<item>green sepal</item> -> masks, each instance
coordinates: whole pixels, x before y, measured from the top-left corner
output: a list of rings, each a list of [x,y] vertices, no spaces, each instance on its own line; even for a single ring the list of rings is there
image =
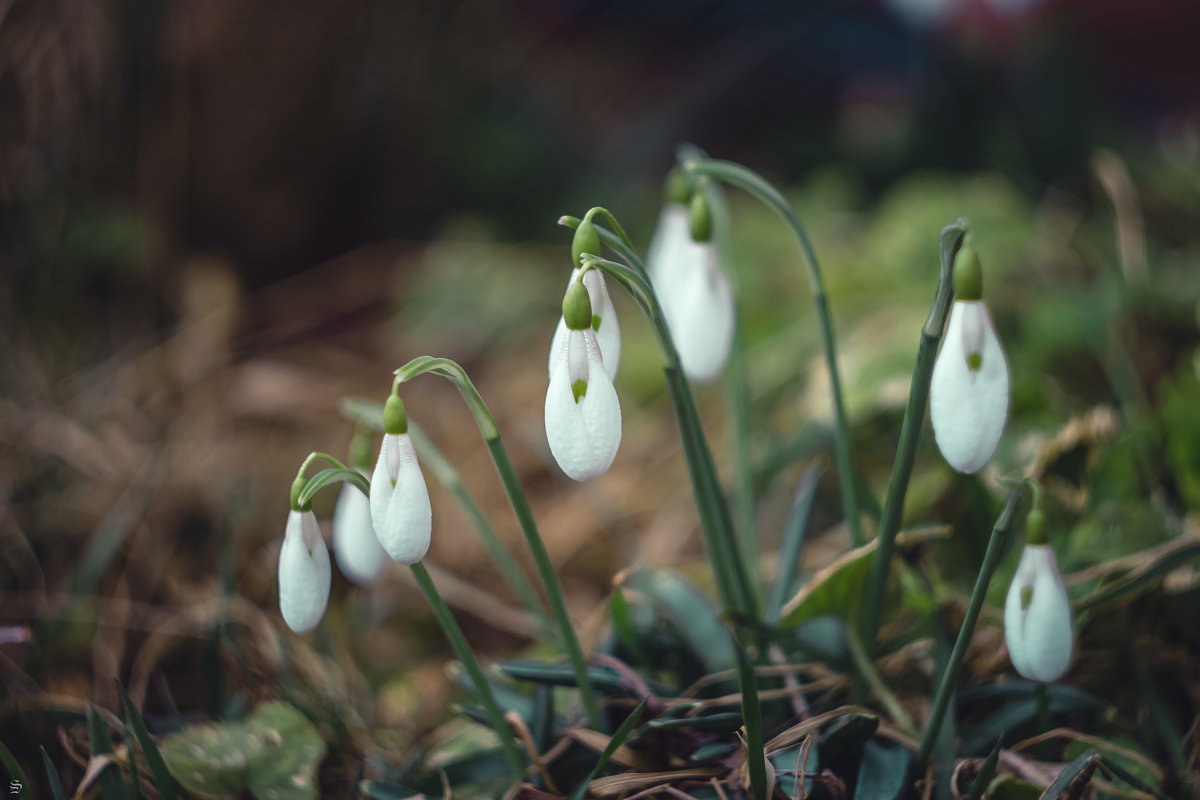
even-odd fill
[[[601,251],[601,245],[599,236],[594,225],[589,219],[585,218],[575,231],[572,242],[572,265],[576,268],[581,267],[581,258],[583,254],[600,255]]]
[[[1044,545],[1048,544],[1048,537],[1046,532],[1045,519],[1045,514],[1040,508],[1034,507],[1028,514],[1026,520],[1026,540],[1028,545]]]
[[[691,196],[693,182],[689,173],[675,165],[669,172],[664,184],[664,203],[687,205]]]
[[[290,508],[297,511],[304,511],[309,509],[302,504],[300,498],[302,493],[308,482],[306,478],[302,475],[297,475],[291,486],[290,493]]]
[[[699,187],[692,197],[689,208],[691,236],[695,242],[706,242],[711,240],[712,231],[711,212],[706,193],[703,188]]]
[[[965,301],[979,301],[982,296],[982,272],[978,258],[973,248],[968,244],[964,244],[957,253],[954,263],[953,272],[954,295],[956,300]]]
[[[591,303],[589,294],[581,279],[572,282],[565,293],[562,304],[563,318],[569,330],[584,330],[591,327],[593,318]]]
[[[408,421],[405,406],[397,394],[391,394],[384,405],[383,416],[383,421],[385,433],[395,435],[407,434],[408,430]]]

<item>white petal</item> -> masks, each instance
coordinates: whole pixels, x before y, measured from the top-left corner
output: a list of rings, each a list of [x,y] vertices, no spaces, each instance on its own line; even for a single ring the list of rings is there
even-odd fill
[[[392,559],[405,564],[411,564],[423,559],[431,543],[431,508],[426,484],[408,434],[385,434],[381,449],[381,453],[372,477],[370,501],[371,516],[376,536],[385,551]]]
[[[646,265],[651,281],[669,324],[672,318],[673,308],[668,308],[672,297],[669,288],[673,285],[681,269],[687,266],[692,253],[694,243],[691,237],[689,212],[686,204],[668,203],[662,207],[656,228],[647,252]]]
[[[596,333],[604,365],[611,379],[615,379],[618,370],[621,351],[621,342],[619,322],[602,273],[593,269],[588,272],[584,279],[584,283],[587,288],[594,315],[600,318],[599,329]],[[548,373],[553,370],[555,358],[565,339],[568,330],[564,319],[560,316],[551,344],[548,357]],[[577,279],[581,270],[577,267],[571,274],[568,287]]]
[[[559,465],[568,476],[581,481],[605,472],[614,459],[621,439],[621,416],[618,398],[602,362],[593,331],[574,332],[584,341],[588,363],[588,384],[585,394],[576,402],[573,392],[568,355],[569,344],[564,342],[552,373],[545,403],[545,418],[547,438],[551,451]]]
[[[719,376],[727,360],[732,342],[736,318],[734,298],[728,281],[718,262],[715,246],[710,242],[693,244],[691,262],[679,271],[671,289],[673,318],[668,318],[683,372],[691,380],[702,383],[710,382]]]
[[[937,444],[947,462],[960,473],[974,473],[983,467],[992,456],[1004,430],[1009,404],[1009,374],[1006,360],[985,305],[980,301],[955,301],[952,308],[943,345],[932,372],[930,392],[931,419]],[[979,370],[970,370],[967,359],[973,351],[981,355]]]
[[[368,583],[376,577],[384,563],[386,555],[375,535],[368,496],[346,482],[342,487],[334,510],[332,526],[333,549],[339,569],[357,583]],[[366,470],[358,470],[365,475]]]
[[[1006,598],[1005,613],[1005,638],[1013,665],[1021,675],[1031,680],[1051,682],[1062,676],[1070,662],[1073,645],[1073,634],[1069,599],[1052,551],[1045,545],[1027,545],[1024,550],[1015,576]],[[1022,590],[1032,590],[1028,607],[1022,608]]]
[[[286,525],[284,541],[280,552],[278,574],[281,613],[288,626],[298,633],[304,633],[318,624],[327,606],[331,582],[331,568],[327,549],[316,519],[312,512],[290,510]]]

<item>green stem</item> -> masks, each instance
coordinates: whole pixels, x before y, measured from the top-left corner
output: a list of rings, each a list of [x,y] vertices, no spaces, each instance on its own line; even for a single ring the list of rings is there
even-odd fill
[[[855,631],[849,630],[846,638],[856,670],[891,716],[894,723],[905,733],[914,737],[916,732],[910,717],[894,694],[889,690],[878,673]]]
[[[1045,734],[1050,730],[1051,718],[1047,684],[1042,681],[1038,681],[1035,687],[1035,694],[1037,729],[1038,735]],[[1044,760],[1049,759],[1049,741],[1039,743],[1038,750],[1039,757]]]
[[[993,527],[985,553],[965,615],[949,659],[936,691],[928,727],[924,735],[915,766],[923,766],[928,762],[946,713],[949,699],[957,682],[958,675],[986,596],[989,584],[1001,556],[1006,535],[1013,526],[1015,514],[1028,487],[1023,484],[1012,488],[1006,503]]]
[[[401,383],[429,371],[449,380],[455,385],[472,411],[525,537],[554,616],[562,635],[562,639],[576,677],[588,722],[595,729],[600,730],[601,721],[594,689],[587,672],[586,662],[569,616],[561,586],[525,496],[491,414],[465,370],[453,360],[422,356],[395,371]]]
[[[631,294],[650,322],[659,343],[667,385],[680,432],[693,490],[710,560],[722,603],[752,619],[758,618],[758,603],[753,581],[738,543],[731,516],[690,388],[679,366],[678,355],[656,295],[643,272],[616,262],[597,258],[588,260],[585,269],[596,268],[611,276]]]
[[[711,177],[742,188],[781,215],[795,233],[806,262],[810,285],[823,337],[825,360],[829,371],[836,426],[835,453],[843,512],[850,532],[851,546],[858,547],[862,541],[851,461],[850,430],[844,403],[839,369],[837,363],[834,331],[818,260],[806,231],[786,200],[776,189],[757,173],[733,162],[717,160],[689,160],[683,165],[691,174]]]
[[[525,766],[510,728],[472,651],[456,621],[438,592],[429,574],[421,562],[410,565],[413,575],[431,607],[445,635],[475,686],[477,694],[498,737],[502,748],[513,770],[514,777],[518,780],[524,779]]]
[[[457,470],[416,422],[409,419],[409,432],[421,463],[454,498],[471,523],[490,554],[497,568],[547,638],[558,644],[560,637],[547,615],[544,605],[512,555],[473,498]],[[368,429],[383,433],[382,418],[382,404],[359,398],[344,398],[338,406],[342,415]]]
[[[863,631],[865,646],[873,650],[881,621],[883,604],[895,541],[900,527],[905,496],[925,418],[932,373],[946,318],[953,300],[952,266],[966,230],[962,219],[942,230],[940,242],[941,269],[933,303],[923,328],[911,380],[909,397],[902,423],[900,437],[878,530],[879,545],[874,557],[868,585],[868,599]]]

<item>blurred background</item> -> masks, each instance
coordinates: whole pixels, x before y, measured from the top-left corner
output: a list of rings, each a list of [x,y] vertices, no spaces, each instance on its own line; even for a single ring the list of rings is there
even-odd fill
[[[1076,502],[1068,564],[1076,568],[1178,535],[1200,500],[1200,400],[1195,361],[1200,254],[1200,5],[1184,0],[884,0],[880,2],[420,2],[299,0],[280,6],[219,0],[5,0],[0,5],[0,734],[24,761],[42,745],[66,771],[85,746],[49,714],[118,705],[114,676],[149,714],[223,716],[280,694],[325,709],[342,737],[321,779],[333,783],[371,748],[394,760],[445,716],[447,652],[419,594],[399,566],[365,589],[335,574],[332,607],[320,632],[296,638],[280,623],[275,572],[291,478],[310,449],[343,456],[355,428],[337,414],[339,397],[384,399],[393,369],[422,353],[454,358],[470,371],[499,422],[587,641],[597,641],[611,578],[625,566],[676,566],[704,580],[697,521],[649,330],[627,298],[616,296],[627,348],[617,385],[625,414],[624,444],[610,473],[583,486],[564,478],[549,456],[542,427],[546,355],[569,265],[569,234],[555,220],[602,204],[645,246],[679,141],[745,164],[784,188],[816,240],[835,314],[863,483],[883,495],[919,333],[936,281],[938,231],[961,215],[970,221],[1014,374],[1014,414],[994,474],[1070,454],[1058,491]],[[800,434],[827,436],[828,400],[803,270],[785,227],[732,191],[731,274],[740,291],[765,570],[802,468],[830,457]],[[430,477],[435,519],[429,566],[478,651],[495,656],[527,651],[536,638],[461,512]],[[521,538],[469,415],[450,386],[426,377],[405,389],[409,411],[447,454],[514,550]],[[993,507],[968,504],[996,487],[952,476],[925,437],[909,503],[913,520],[986,530]],[[835,476],[827,469],[815,510],[813,565],[844,547]],[[725,392],[722,383],[697,390],[722,472],[730,470]],[[325,491],[314,506],[326,521],[337,493]]]

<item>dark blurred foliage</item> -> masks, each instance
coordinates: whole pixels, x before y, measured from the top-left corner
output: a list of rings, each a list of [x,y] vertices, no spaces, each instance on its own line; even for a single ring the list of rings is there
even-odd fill
[[[1054,0],[1004,14],[980,0],[945,4],[940,17],[916,26],[894,12],[905,4],[818,2],[421,2],[299,0],[277,8],[245,3],[136,0],[15,0],[0,9],[0,186],[10,305],[62,303],[61,291],[116,294],[163,267],[179,252],[207,251],[230,257],[252,287],[382,238],[428,239],[448,217],[476,213],[512,237],[551,237],[554,219],[587,187],[647,187],[668,165],[677,140],[694,140],[714,154],[743,161],[787,184],[830,159],[851,163],[876,190],[913,167],[1001,168],[1029,187],[1082,184],[1091,148],[1131,134],[1152,138],[1158,125],[1197,109],[1200,57],[1190,43],[1200,16],[1196,3]]]

